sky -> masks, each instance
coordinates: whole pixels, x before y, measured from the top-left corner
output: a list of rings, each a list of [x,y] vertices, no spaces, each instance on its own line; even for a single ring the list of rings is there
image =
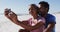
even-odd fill
[[[13,12],[18,13],[30,13],[28,11],[30,3],[31,4],[36,4],[38,6],[40,4],[37,4],[41,1],[45,1],[49,3],[50,4],[50,8],[49,13],[51,13],[60,12],[60,0],[0,0],[0,13],[4,13],[4,9],[6,8],[10,8]]]

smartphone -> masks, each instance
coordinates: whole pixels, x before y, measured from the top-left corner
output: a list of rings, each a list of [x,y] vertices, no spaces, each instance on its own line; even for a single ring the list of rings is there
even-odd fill
[[[9,15],[13,14],[11,10],[12,9],[8,9],[9,13],[8,15],[11,16]]]

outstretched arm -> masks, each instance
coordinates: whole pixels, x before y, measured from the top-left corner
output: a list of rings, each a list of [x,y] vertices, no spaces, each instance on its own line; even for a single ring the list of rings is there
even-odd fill
[[[9,19],[14,23],[18,25],[23,27],[24,28],[28,30],[33,30],[38,28],[44,24],[44,23],[41,22],[35,25],[36,26],[31,26],[26,23],[19,21],[16,14],[13,12],[14,13],[9,16],[8,13],[10,12],[6,11],[8,12],[5,11],[5,16]]]

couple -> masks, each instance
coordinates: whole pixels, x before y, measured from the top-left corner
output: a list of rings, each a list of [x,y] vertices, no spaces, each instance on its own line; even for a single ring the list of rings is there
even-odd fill
[[[21,21],[18,20],[17,16],[13,11],[11,15],[10,13],[10,17],[9,14],[8,16],[9,12],[5,10],[5,16],[9,19],[14,23],[20,26],[21,26],[26,29],[26,32],[55,32],[54,28],[55,30],[55,23],[56,25],[55,18],[53,15],[49,14],[48,15],[49,9],[49,4],[47,2],[43,1],[42,1],[38,4],[40,5],[39,9],[35,4],[31,4],[29,9],[29,13],[34,17],[29,19],[30,20],[25,20],[21,22]],[[20,30],[19,32],[21,32]]]

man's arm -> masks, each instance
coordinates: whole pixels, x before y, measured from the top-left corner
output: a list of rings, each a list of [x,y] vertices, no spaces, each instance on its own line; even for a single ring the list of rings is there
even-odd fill
[[[51,23],[47,25],[49,26],[43,31],[46,32],[52,32],[50,31],[54,28],[55,24],[56,23]]]
[[[54,15],[50,15],[50,13],[48,19],[47,17],[48,22],[47,20],[48,24],[46,29],[45,27],[45,31],[48,32],[55,31],[53,29],[55,28],[56,20],[55,16]]]

